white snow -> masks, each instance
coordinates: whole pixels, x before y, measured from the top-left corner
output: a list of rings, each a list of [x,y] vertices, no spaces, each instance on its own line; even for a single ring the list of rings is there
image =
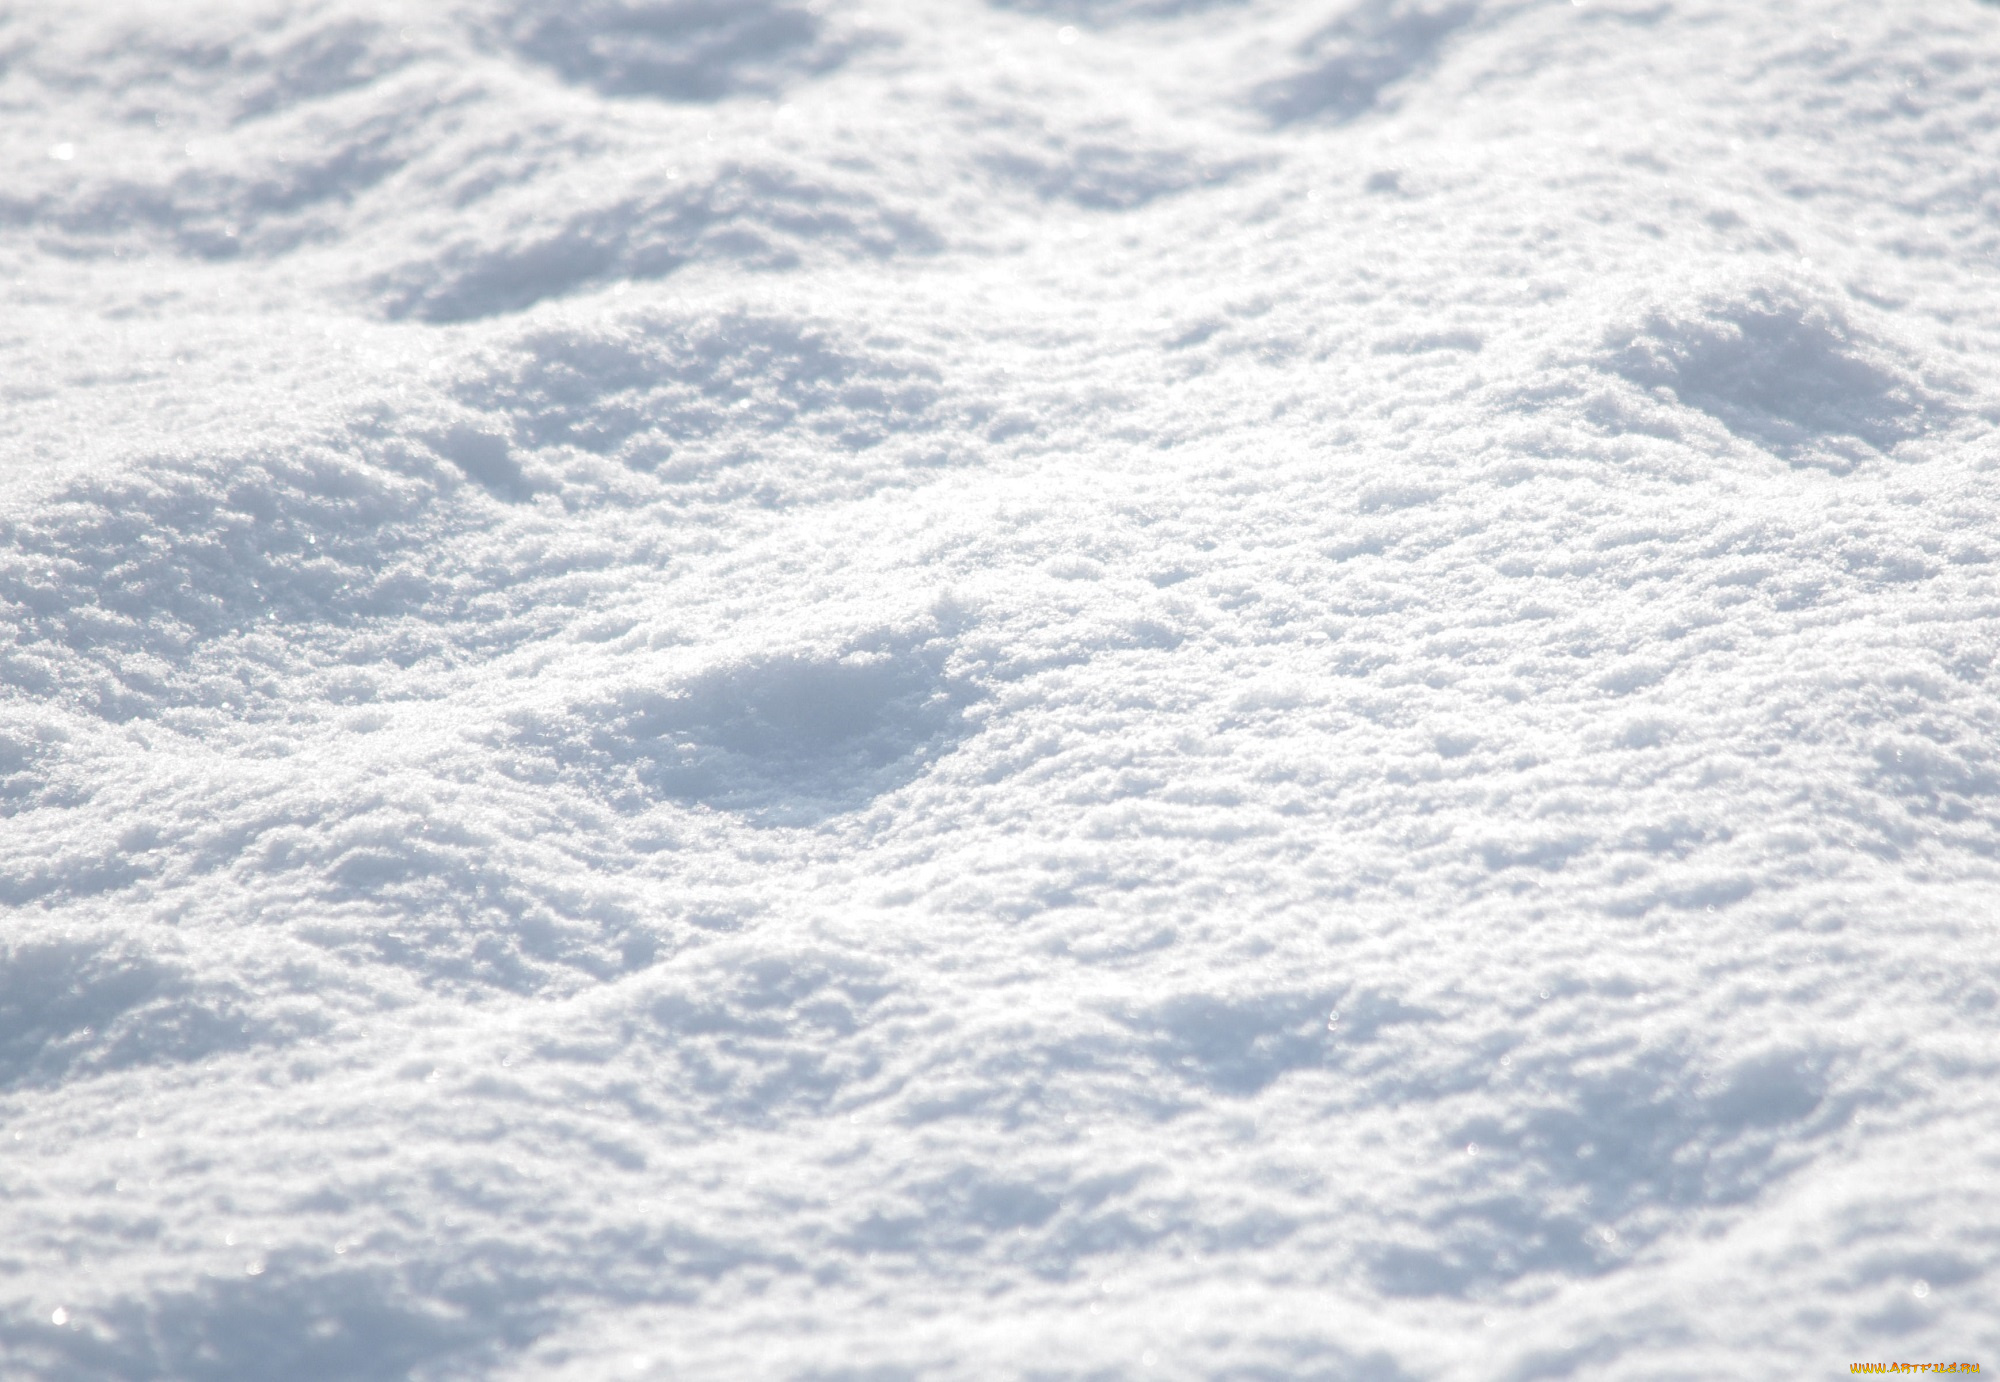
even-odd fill
[[[27,4],[0,13],[0,606],[0,1372],[28,1378],[1496,1379],[1835,1376],[1857,1361],[2000,1361],[2000,669],[2000,7],[1971,0],[492,0]]]

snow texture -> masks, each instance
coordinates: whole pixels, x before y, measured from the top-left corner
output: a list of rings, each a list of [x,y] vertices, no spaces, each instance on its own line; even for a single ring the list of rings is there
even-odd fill
[[[1943,0],[468,0],[417,8],[363,0],[27,1],[0,9],[0,447],[0,1373],[28,1379],[1456,1379],[1820,1377],[1886,1359],[2000,1362],[2000,160],[2000,5]]]

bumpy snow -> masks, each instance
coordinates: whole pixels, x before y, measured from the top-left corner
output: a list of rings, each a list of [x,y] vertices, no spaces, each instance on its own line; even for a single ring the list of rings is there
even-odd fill
[[[1949,0],[474,0],[437,4],[28,0],[0,14],[0,447],[0,1373],[32,1379],[1432,1379],[1829,1377],[1875,1360],[2000,1363],[2000,387],[2000,6]]]

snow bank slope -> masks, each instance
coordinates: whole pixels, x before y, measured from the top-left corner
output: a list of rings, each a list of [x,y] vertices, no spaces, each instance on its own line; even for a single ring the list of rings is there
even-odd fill
[[[1018,0],[486,0],[430,9],[218,2],[14,7],[0,21],[5,486],[0,486],[0,1356],[31,1378],[1484,1378],[1816,1375],[1875,1358],[1992,1361],[1997,1345],[1996,853],[2000,853],[2000,401],[1988,379],[2000,333],[2000,7],[1695,0]]]

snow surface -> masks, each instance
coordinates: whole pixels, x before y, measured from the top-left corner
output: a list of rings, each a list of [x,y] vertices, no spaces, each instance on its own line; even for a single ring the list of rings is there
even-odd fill
[[[1434,1379],[1817,1377],[1873,1360],[2000,1362],[2000,890],[2000,388],[2000,8],[1970,0],[468,0],[447,4],[23,1],[0,11],[0,420],[0,903],[0,1372],[20,1378]]]

